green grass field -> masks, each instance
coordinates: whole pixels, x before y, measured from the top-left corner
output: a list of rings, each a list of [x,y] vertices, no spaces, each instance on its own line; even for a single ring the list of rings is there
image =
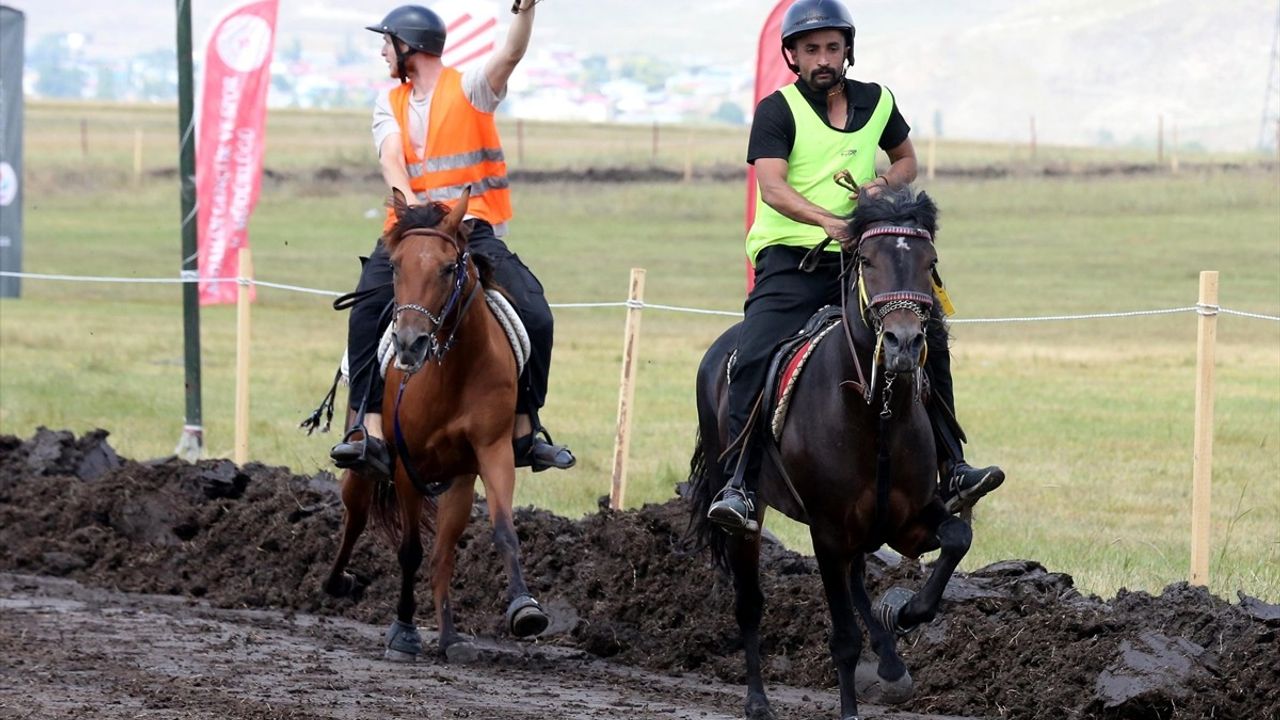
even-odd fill
[[[1006,467],[1008,483],[980,506],[968,568],[1006,557],[1033,558],[1075,577],[1084,590],[1106,595],[1121,587],[1155,590],[1188,574],[1196,315],[1182,314],[1085,321],[954,325],[959,414],[971,438],[970,459]],[[1221,158],[1191,157],[1180,175],[944,180],[924,184],[942,208],[941,265],[962,319],[1146,310],[1194,305],[1200,270],[1220,271],[1222,305],[1280,316],[1280,181],[1258,167],[1225,173],[1204,169]],[[83,284],[27,280],[20,300],[0,300],[0,432],[28,437],[38,425],[82,431],[104,426],[123,455],[139,459],[171,454],[184,419],[180,289],[175,285]],[[734,311],[742,307],[742,188],[738,183],[518,185],[511,244],[539,274],[553,303],[623,300],[631,267],[647,268],[647,302]],[[172,178],[131,179],[135,128],[143,127],[145,170],[172,168],[177,139],[171,109],[36,104],[27,110],[26,271],[173,278],[180,262],[178,191]],[[1238,589],[1276,601],[1280,595],[1280,322],[1225,316],[1219,319],[1211,588],[1227,598]],[[262,288],[253,311],[251,456],[305,473],[324,467],[334,435],[307,437],[294,428],[324,393],[344,342],[345,316],[329,310],[327,298]],[[558,310],[555,364],[545,422],[581,459],[573,471],[522,476],[518,500],[573,517],[593,511],[609,485],[624,319],[622,308]],[[368,253],[378,231],[379,186],[298,181],[267,184],[250,228],[258,279],[342,291],[355,284],[358,254]],[[648,309],[643,317],[627,505],[666,500],[685,475],[694,434],[693,375],[702,351],[733,319]],[[271,117],[267,166],[303,172],[325,165],[371,169],[364,114],[278,113]],[[651,163],[651,128],[530,126],[525,129],[525,165],[547,168]],[[234,308],[202,311],[204,422],[209,454],[228,457],[233,437]],[[738,129],[663,130],[658,163],[670,167],[739,163],[746,136]],[[938,154],[975,165],[1020,162],[1008,146],[943,145]],[[1099,162],[1096,150],[1041,149],[1069,165]],[[793,546],[806,547],[804,528],[771,520],[771,527]],[[79,146],[80,117],[88,119],[89,155]]]

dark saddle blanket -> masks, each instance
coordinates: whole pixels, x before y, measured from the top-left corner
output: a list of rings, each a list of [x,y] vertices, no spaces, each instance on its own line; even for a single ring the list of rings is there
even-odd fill
[[[841,323],[841,309],[834,306],[824,306],[808,319],[800,331],[784,340],[772,356],[766,376],[760,410],[760,419],[768,418],[770,431],[775,442],[780,440],[790,404],[793,389],[814,349]]]

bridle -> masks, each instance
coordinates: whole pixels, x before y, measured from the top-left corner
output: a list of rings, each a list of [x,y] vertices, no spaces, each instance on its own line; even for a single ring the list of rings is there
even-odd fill
[[[871,381],[867,382],[857,355],[851,329],[847,320],[843,323],[847,342],[858,377],[853,385],[870,405],[874,395],[884,335],[883,321],[890,313],[900,310],[910,310],[923,323],[927,322],[934,301],[930,294],[907,290],[897,290],[877,294],[868,298],[863,273],[865,258],[861,253],[862,244],[875,237],[915,237],[933,241],[932,233],[916,227],[889,225],[871,228],[865,231],[853,245],[851,265],[846,265],[845,252],[841,254],[841,277],[851,274],[858,291],[859,303],[859,317],[867,327],[871,329],[876,338],[871,365]],[[886,372],[881,417],[887,419],[890,415],[891,388],[897,374]],[[842,315],[848,319],[847,293],[841,293]],[[919,365],[923,366],[926,355],[922,353]]]
[[[455,248],[454,276],[452,289],[438,312],[434,312],[419,304],[411,303],[395,306],[391,317],[394,323],[403,312],[410,311],[423,315],[431,322],[430,341],[426,355],[427,362],[433,361],[442,362],[446,353],[453,346],[460,323],[455,321],[447,338],[442,342],[438,335],[453,311],[458,308],[457,317],[461,319],[478,291],[480,285],[477,281],[465,302],[459,305],[467,278],[467,271],[470,261],[470,251],[461,249],[455,237],[432,228],[413,228],[404,232],[400,237],[420,236],[437,237],[447,241]]]

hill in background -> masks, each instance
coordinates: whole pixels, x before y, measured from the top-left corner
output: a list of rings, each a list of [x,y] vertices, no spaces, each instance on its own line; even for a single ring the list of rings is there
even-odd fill
[[[946,137],[1006,141],[1026,140],[1033,115],[1040,142],[1078,144],[1154,144],[1158,119],[1164,116],[1167,142],[1176,124],[1182,142],[1214,149],[1253,149],[1260,141],[1274,148],[1279,97],[1267,95],[1280,3],[1257,0],[1211,3],[1188,0],[1078,0],[1074,2],[979,0],[963,3],[935,0],[906,4],[884,0],[850,3],[859,29],[855,76],[889,85],[919,136],[939,131]],[[566,46],[591,55],[650,54],[680,64],[714,64],[748,71],[754,60],[755,41],[773,0],[708,0],[700,4],[663,0],[626,3],[614,0],[547,0],[540,6],[534,47]],[[77,31],[91,34],[96,47],[122,56],[148,49],[171,49],[174,44],[174,9],[151,0],[118,0],[109,4],[91,0],[8,0],[28,15],[28,43],[45,33]],[[371,53],[370,72],[377,73],[376,40],[360,28],[379,17],[395,3],[367,0],[281,0],[279,45],[300,43],[309,50],[355,46]],[[197,43],[228,3],[192,0]],[[500,23],[508,19],[503,1]],[[1263,127],[1264,112],[1273,124]]]

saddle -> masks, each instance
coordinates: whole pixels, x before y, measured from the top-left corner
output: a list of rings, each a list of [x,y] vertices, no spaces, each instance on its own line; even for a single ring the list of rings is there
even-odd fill
[[[784,340],[772,356],[767,371],[761,401],[762,417],[770,417],[770,431],[775,442],[779,442],[790,405],[791,393],[811,353],[826,336],[839,325],[841,318],[841,308],[829,305],[821,308],[808,319],[800,331]]]
[[[522,372],[530,354],[530,341],[526,330],[515,309],[500,292],[491,289],[485,291],[486,301],[490,310],[503,328],[515,356],[517,367],[517,377]],[[388,324],[378,343],[377,357],[380,376],[384,378],[394,355],[391,336],[394,329],[394,322]],[[340,366],[340,373],[343,383],[349,383],[349,351],[344,351]]]

